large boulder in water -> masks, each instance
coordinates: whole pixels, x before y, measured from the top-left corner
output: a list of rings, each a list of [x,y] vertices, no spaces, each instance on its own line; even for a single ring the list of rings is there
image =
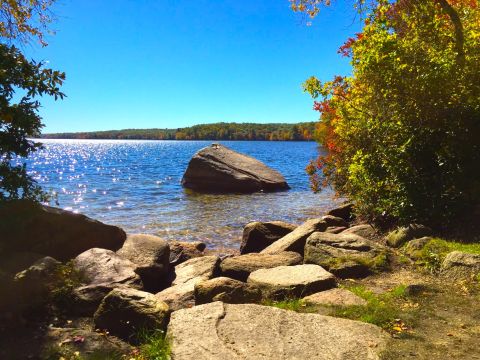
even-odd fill
[[[197,191],[203,192],[220,193],[251,193],[261,191],[270,192],[290,189],[283,176],[279,173],[258,160],[251,157],[234,151],[224,146],[217,144],[213,144],[209,147],[203,148],[194,155],[190,161],[182,180],[182,185],[187,188]]]
[[[121,248],[126,238],[125,231],[115,226],[107,225],[83,215],[35,203],[25,200],[17,200],[0,205],[0,253],[24,252],[26,251],[49,256],[61,261],[68,260],[91,248],[102,248],[115,251]]]

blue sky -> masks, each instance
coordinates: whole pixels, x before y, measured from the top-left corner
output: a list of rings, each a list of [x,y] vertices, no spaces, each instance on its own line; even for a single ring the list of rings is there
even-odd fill
[[[60,20],[54,24],[57,34],[49,39],[48,48],[33,46],[26,49],[28,55],[37,60],[48,60],[51,67],[67,72],[67,80],[63,88],[68,97],[62,101],[44,100],[41,112],[45,125],[44,132],[86,131],[131,128],[174,128],[212,122],[288,122],[315,121],[319,115],[312,110],[312,100],[302,92],[301,83],[312,74],[324,80],[350,71],[348,59],[341,58],[336,51],[347,37],[358,31],[358,25],[354,24],[355,15],[349,2],[338,2],[330,9],[326,9],[307,27],[308,20],[290,10],[288,0],[98,0],[61,0],[54,9]]]

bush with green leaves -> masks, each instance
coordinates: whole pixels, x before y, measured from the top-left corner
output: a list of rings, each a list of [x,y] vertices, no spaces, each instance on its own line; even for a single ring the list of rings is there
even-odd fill
[[[337,76],[333,81],[322,82],[312,76],[303,86],[316,99],[315,108],[322,113],[317,129],[318,140],[329,150],[329,154],[312,163],[307,169],[312,178],[314,190],[333,185],[337,192],[355,202],[357,212],[370,220],[396,219],[404,223],[415,221],[438,227],[448,225],[477,208],[480,200],[480,5],[471,1],[446,1],[380,0],[366,17],[362,32],[346,42],[339,52],[352,58],[352,75],[348,77]]]

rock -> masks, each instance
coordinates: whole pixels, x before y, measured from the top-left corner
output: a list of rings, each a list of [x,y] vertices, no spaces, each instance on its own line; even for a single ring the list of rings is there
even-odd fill
[[[170,253],[170,261],[171,265],[175,266],[180,264],[190,259],[197,257],[204,256],[205,254],[206,244],[202,242],[198,241],[194,242],[189,242],[169,241]]]
[[[126,234],[122,229],[93,220],[83,215],[74,213],[53,207],[45,206],[24,200],[17,200],[0,205],[0,235],[0,248],[5,253],[18,252],[31,252],[49,256],[61,261],[68,260],[91,248],[103,248],[117,251],[122,245],[126,238]]]
[[[440,271],[442,275],[446,276],[453,279],[460,280],[475,280],[480,281],[480,254],[474,254],[457,251],[453,251],[447,255],[442,263]]]
[[[129,260],[122,258],[112,251],[104,249],[93,248],[81,254],[74,259],[73,264],[74,268],[79,272],[84,279],[86,285],[75,289],[74,293],[79,304],[78,308],[87,315],[98,306],[103,298],[113,289],[119,287],[130,287],[138,289],[142,289],[143,285],[139,276],[135,273],[136,265]]]
[[[380,354],[385,350],[388,337],[382,330],[374,325],[316,314],[304,314],[272,307],[249,304],[226,304],[219,302],[212,303],[178,311],[173,313],[168,328],[167,337],[171,338],[171,358],[177,360],[225,360],[270,359],[287,360],[302,359],[331,360],[336,359],[340,360],[379,359]]]
[[[36,261],[34,264],[27,269],[20,272],[15,275],[11,296],[14,303],[10,305],[14,306],[16,311],[21,311],[28,308],[34,308],[43,305],[49,301],[49,296],[56,283],[59,281],[59,268],[61,263],[50,257],[46,257]]]
[[[118,255],[129,260],[136,265],[135,271],[140,277],[146,290],[153,292],[159,291],[165,285],[170,268],[170,251],[168,243],[164,240],[156,236],[150,235],[139,234],[137,235],[129,235],[122,248],[116,252]]]
[[[251,157],[234,151],[222,145],[216,144],[212,144],[212,146],[204,148],[197,152],[190,161],[182,180],[182,185],[187,188],[197,191],[203,192],[224,193],[249,193],[261,191],[269,192],[290,189],[284,178],[280,173],[270,168],[258,160]]]
[[[386,238],[387,244],[393,247],[397,248],[401,246],[410,240],[433,235],[432,229],[423,225],[417,224],[411,224],[406,227],[401,227],[389,233]]]
[[[280,252],[275,254],[267,254],[253,253],[227,258],[220,263],[220,270],[222,275],[228,277],[242,281],[246,281],[251,272],[264,268],[271,268],[284,265],[285,266],[297,265],[302,263],[303,259],[297,252]]]
[[[406,243],[403,249],[405,254],[409,257],[414,260],[419,260],[422,256],[422,252],[423,248],[434,238],[428,237],[423,237],[421,238],[412,240]]]
[[[329,211],[327,214],[332,216],[341,218],[348,222],[349,221],[350,221],[354,218],[353,209],[354,207],[352,203],[347,203]]]
[[[240,281],[225,277],[216,278],[200,282],[195,285],[195,301],[196,305],[219,301],[226,303],[232,303],[236,304],[243,303],[253,303],[260,302],[262,297],[261,291],[257,288],[249,284]]]
[[[326,228],[325,232],[330,233],[337,234],[342,232],[348,228],[346,227],[335,227],[329,226],[331,227],[327,227],[327,230]]]
[[[323,216],[321,219],[326,222],[328,228],[329,227],[348,227],[348,222],[343,219],[344,218],[334,216],[332,215],[325,215],[327,216]]]
[[[293,231],[275,242],[260,252],[267,254],[272,254],[277,253],[283,251],[293,251],[298,253],[303,256],[306,239],[314,232],[319,231],[323,231],[327,229],[327,225],[324,220],[318,219],[311,219],[299,226]]]
[[[322,232],[315,232],[306,240],[304,262],[307,263],[320,265],[337,276],[343,278],[355,278],[367,276],[371,270],[375,270],[384,266],[387,260],[386,249],[374,242],[353,234],[333,234]]]
[[[36,261],[41,259],[46,256],[36,253],[28,252],[14,252],[7,255],[3,257],[0,266],[0,271],[3,271],[5,273],[14,275],[26,269],[36,262]]]
[[[157,299],[154,294],[129,288],[122,289],[114,289],[104,298],[94,315],[94,321],[96,328],[108,330],[111,334],[115,335],[122,339],[131,341],[135,339],[135,335],[140,331],[165,330],[168,322],[169,308],[167,304]]]
[[[42,341],[41,359],[108,359],[119,359],[131,353],[133,349],[130,345],[113,336],[77,328],[63,328],[49,327]],[[24,358],[35,358],[39,357],[38,350],[30,357]],[[78,351],[78,355],[74,354]]]
[[[308,305],[322,305],[345,306],[363,306],[367,304],[365,300],[345,289],[337,288],[316,293],[303,298],[303,301]]]
[[[156,297],[160,300],[166,302],[173,311],[186,307],[192,307],[195,303],[194,288],[197,283],[213,278],[217,273],[220,260],[217,256],[203,256],[205,257],[193,258],[175,267],[175,278],[172,283],[172,286],[156,294]]]
[[[240,247],[240,254],[254,253],[258,253],[270,245],[284,236],[292,232],[298,226],[279,221],[274,221],[272,222],[252,222],[246,225],[243,231],[242,241]]]
[[[265,298],[278,299],[307,296],[313,293],[329,289],[336,286],[335,276],[328,272],[320,266],[311,264],[306,265],[282,266],[269,269],[260,269],[252,272],[248,278],[247,282],[259,288]]]
[[[368,224],[360,224],[351,227],[343,231],[342,234],[353,234],[369,239],[374,239],[378,236],[376,230],[372,225]]]

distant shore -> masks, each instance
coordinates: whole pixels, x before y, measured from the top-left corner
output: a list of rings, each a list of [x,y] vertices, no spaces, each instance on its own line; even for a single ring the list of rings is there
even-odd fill
[[[173,129],[131,129],[100,131],[86,132],[52,133],[42,134],[40,138],[47,139],[94,139],[109,140],[113,139],[126,140],[189,140],[228,141],[236,140],[247,141],[313,141],[315,129],[315,122],[291,123],[290,124],[282,123],[261,124],[251,123],[224,123],[204,124],[181,128]]]

